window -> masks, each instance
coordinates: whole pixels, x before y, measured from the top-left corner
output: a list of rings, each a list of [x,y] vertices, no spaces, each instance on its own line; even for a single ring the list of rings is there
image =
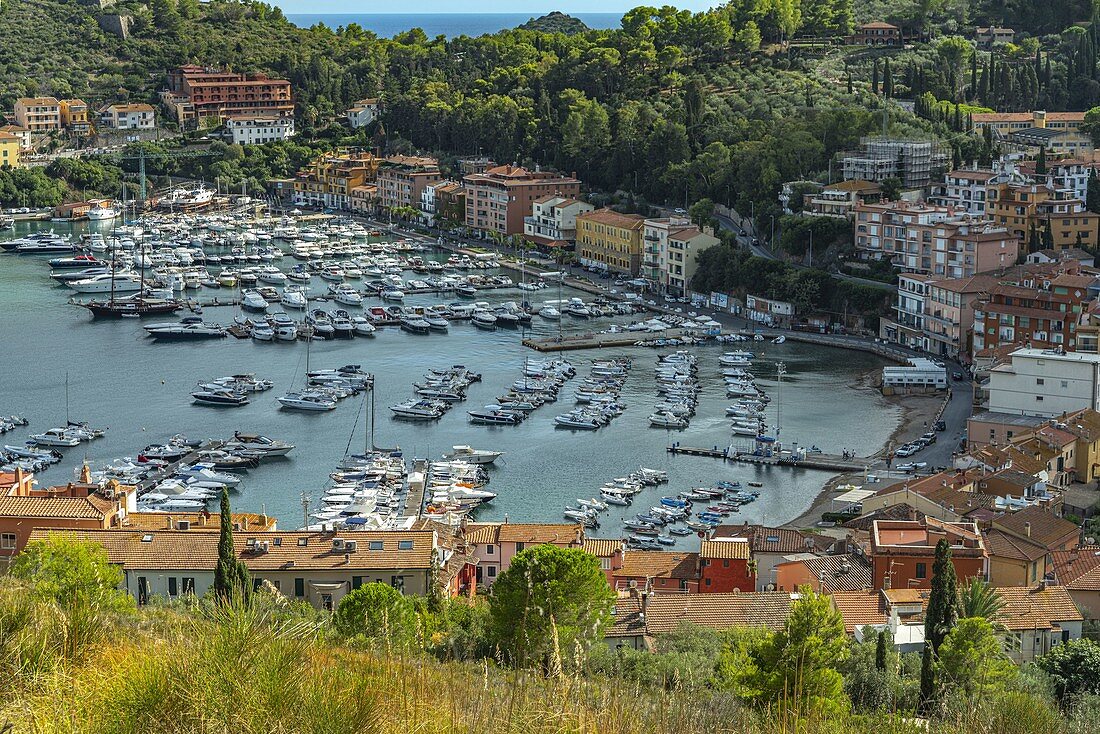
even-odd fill
[[[517,542],[516,545],[516,552],[518,553],[523,551],[526,545],[522,542]]]
[[[189,594],[193,595],[195,592],[195,581],[193,577],[182,577],[182,591],[184,595]]]
[[[16,548],[16,535],[13,533],[0,533],[0,549],[13,550]]]
[[[400,540],[398,544],[398,550],[413,550],[413,540]]]
[[[725,568],[729,568],[729,561],[730,560],[726,559],[724,560],[723,561],[723,567]]]
[[[404,592],[405,583],[403,576],[391,576],[391,586],[400,592]]]
[[[709,577],[705,579],[705,586],[711,586],[711,580]]]
[[[927,578],[927,567],[925,563],[916,563],[916,578],[921,579]]]
[[[1044,401],[1044,397],[1042,396],[1036,396],[1036,400],[1040,402]]]
[[[361,587],[363,583],[363,576],[352,576],[352,583],[351,587],[353,590]]]
[[[295,597],[304,597],[305,595],[304,578],[294,578],[294,593]]]
[[[303,547],[307,545],[308,539],[304,537],[298,539],[298,546],[303,546]]]
[[[369,550],[383,550],[384,546],[384,542],[380,540],[373,540],[369,542]]]
[[[1036,385],[1044,385],[1046,381],[1042,378],[1036,378]]]
[[[486,547],[486,551],[487,555],[491,555],[495,552],[495,548],[493,544],[488,544]]]
[[[487,572],[487,574],[489,578],[493,578],[496,576],[496,572],[497,570],[495,566],[489,566]]]
[[[176,577],[168,577],[167,582],[168,595],[171,597],[174,597],[178,595],[178,583]]]

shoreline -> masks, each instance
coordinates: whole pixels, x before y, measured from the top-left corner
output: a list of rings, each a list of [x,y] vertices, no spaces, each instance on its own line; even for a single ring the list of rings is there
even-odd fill
[[[872,461],[883,459],[889,448],[917,437],[926,431],[929,423],[943,402],[942,395],[924,395],[880,396],[887,404],[895,406],[902,411],[897,425],[877,451],[865,458]],[[805,511],[779,527],[798,530],[818,529],[816,523],[821,520],[822,513],[829,510],[834,499],[841,494],[836,488],[849,484],[863,487],[868,484],[863,473],[849,472],[830,476]],[[871,383],[871,371],[861,377],[858,384],[869,389],[875,389]]]

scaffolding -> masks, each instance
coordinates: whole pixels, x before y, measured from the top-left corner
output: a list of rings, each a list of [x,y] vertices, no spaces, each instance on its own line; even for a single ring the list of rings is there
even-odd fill
[[[862,150],[845,154],[842,160],[844,180],[865,180],[880,183],[885,179],[893,177],[900,179],[904,189],[921,188],[928,185],[936,174],[946,168],[949,160],[949,154],[940,142],[932,140],[883,137],[866,137],[861,140]]]

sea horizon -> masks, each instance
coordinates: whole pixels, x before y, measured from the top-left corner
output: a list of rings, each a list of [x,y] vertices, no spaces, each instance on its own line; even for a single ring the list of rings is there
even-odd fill
[[[355,23],[381,37],[389,38],[414,28],[421,28],[428,37],[444,36],[455,37],[464,35],[474,37],[517,27],[541,15],[526,13],[286,13],[287,20],[300,27],[307,28],[322,22],[330,28],[345,27],[351,23]],[[604,13],[569,13],[593,29],[619,28],[623,13]]]

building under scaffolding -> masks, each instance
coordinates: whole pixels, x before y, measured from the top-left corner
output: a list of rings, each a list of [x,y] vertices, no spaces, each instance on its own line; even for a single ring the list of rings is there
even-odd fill
[[[880,183],[885,179],[894,177],[900,179],[905,189],[921,188],[926,186],[937,176],[946,170],[950,159],[947,151],[939,141],[882,137],[868,137],[861,140],[862,151],[845,154],[842,160],[844,180],[865,180]]]

